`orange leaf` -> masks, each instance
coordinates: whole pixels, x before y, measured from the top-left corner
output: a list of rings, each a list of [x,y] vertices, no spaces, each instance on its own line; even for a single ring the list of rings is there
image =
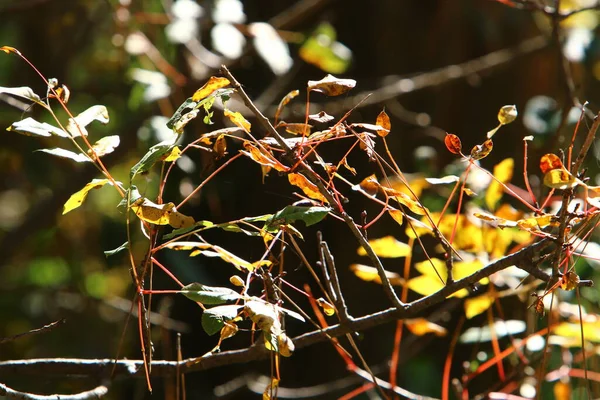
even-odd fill
[[[563,165],[559,157],[551,153],[544,155],[540,160],[540,168],[543,174],[545,174],[550,171],[556,169],[564,169]]]
[[[225,156],[227,146],[224,134],[220,134],[217,138],[213,147],[213,150],[217,159],[219,159]]]
[[[345,93],[355,87],[357,81],[350,79],[341,79],[337,78],[332,75],[328,74],[326,77],[319,81],[308,81],[308,91],[316,91],[324,94],[328,96],[337,96]]]
[[[324,299],[323,298],[319,298],[318,300],[317,298],[317,304],[322,308],[324,312],[327,316],[331,316],[335,314],[335,308],[328,302]]]
[[[193,102],[197,102],[207,97],[215,91],[219,89],[229,85],[231,83],[228,79],[220,77],[216,77],[212,76],[201,88],[196,91],[192,97]]]
[[[240,151],[245,155],[249,157],[262,166],[271,167],[278,171],[285,172],[289,169],[274,159],[272,155],[267,153],[263,153],[262,150],[252,145],[250,142],[246,141],[243,145],[247,151]]]
[[[291,184],[298,187],[302,189],[305,194],[310,198],[321,201],[325,203],[328,203],[327,199],[322,195],[316,185],[308,180],[304,175],[297,173],[291,173],[288,175],[288,179]]]
[[[428,333],[433,333],[437,336],[441,337],[447,334],[446,328],[422,318],[415,318],[413,319],[407,319],[403,322],[409,330],[416,336],[422,336]]]
[[[8,54],[12,52],[16,54],[21,55],[20,50],[19,52],[16,48],[9,46],[2,46],[1,48],[0,46],[0,51],[2,51]]]
[[[380,126],[385,130],[378,130],[377,133],[379,136],[384,137],[388,134],[391,129],[391,124],[390,119],[385,110],[381,111],[376,120],[376,125]]]
[[[235,125],[247,132],[250,132],[251,128],[251,124],[243,117],[241,113],[237,112],[233,112],[227,109],[224,110],[224,115],[230,119]]]
[[[446,135],[444,139],[444,142],[448,150],[449,151],[454,154],[461,154],[462,146],[462,144],[460,138],[456,135],[448,133],[446,133]]]
[[[361,190],[371,196],[375,196],[380,188],[380,185],[374,173],[366,178],[362,180],[358,186],[358,188],[355,184],[352,188],[355,190]]]

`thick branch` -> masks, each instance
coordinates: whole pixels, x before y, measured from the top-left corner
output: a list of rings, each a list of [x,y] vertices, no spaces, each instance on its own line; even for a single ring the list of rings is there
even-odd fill
[[[100,399],[109,392],[106,386],[99,386],[91,390],[71,395],[58,394],[46,395],[39,395],[17,391],[1,383],[0,384],[0,395],[5,396],[9,399],[30,400],[79,400]]]
[[[296,349],[310,346],[328,340],[328,336],[338,337],[347,333],[362,331],[405,317],[413,317],[429,308],[446,300],[448,296],[464,288],[472,287],[480,280],[508,267],[514,265],[545,281],[552,280],[551,275],[539,270],[534,262],[539,252],[552,242],[543,240],[517,252],[494,261],[475,273],[444,287],[438,292],[408,304],[403,311],[392,308],[352,320],[343,325],[335,325],[325,329],[304,334],[293,339]],[[0,362],[0,376],[8,374],[37,375],[109,376],[115,364],[115,375],[136,376],[143,377],[143,361],[122,360],[116,361],[109,359],[33,359]],[[267,358],[271,353],[261,345],[257,345],[250,348],[211,354],[194,363],[195,358],[181,361],[152,361],[152,376],[174,376],[178,370],[182,373],[206,370],[238,363],[244,363]],[[582,282],[581,285],[589,285],[589,282]]]

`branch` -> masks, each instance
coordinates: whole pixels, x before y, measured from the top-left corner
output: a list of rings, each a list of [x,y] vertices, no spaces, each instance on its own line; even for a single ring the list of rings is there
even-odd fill
[[[22,333],[13,336],[2,338],[0,338],[0,344],[15,340],[20,338],[32,335],[43,333],[49,331],[66,322],[66,319],[60,319],[44,326],[40,328],[35,329]]]
[[[442,302],[456,291],[474,286],[482,279],[513,265],[547,282],[552,279],[551,275],[538,269],[536,263],[538,253],[552,243],[547,240],[542,240],[519,251],[494,261],[475,273],[444,287],[438,292],[407,304],[404,310],[399,310],[393,307],[376,313],[354,319],[343,325],[338,324],[322,330],[310,332],[296,337],[293,340],[297,349],[310,346],[327,340],[331,337],[338,337],[347,333],[362,331],[405,317],[412,317]],[[114,376],[144,376],[143,361],[139,360],[88,359],[59,359],[43,359],[17,360],[0,362],[0,377],[8,374],[33,375],[110,376],[114,365]],[[262,345],[256,345],[249,348],[215,353],[205,356],[198,363],[196,357],[180,361],[152,361],[152,375],[156,377],[173,376],[178,372],[186,373],[253,361],[268,358],[272,353]],[[579,286],[591,286],[591,281],[582,281]]]
[[[94,389],[76,394],[68,395],[61,394],[43,395],[39,395],[17,391],[1,383],[0,384],[0,395],[5,396],[9,399],[32,400],[77,400],[100,399],[109,392],[107,387],[102,385],[95,388]]]

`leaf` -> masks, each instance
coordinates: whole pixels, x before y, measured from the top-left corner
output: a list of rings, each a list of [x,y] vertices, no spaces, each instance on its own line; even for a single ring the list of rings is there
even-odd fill
[[[279,320],[279,314],[274,304],[268,303],[262,300],[257,299],[247,301],[244,307],[244,310],[254,324],[255,323],[259,329],[266,333],[270,333],[277,336],[281,331],[281,324]]]
[[[278,121],[282,111],[285,106],[290,103],[292,99],[299,95],[299,90],[292,90],[282,98],[282,99],[278,105],[276,112],[274,117],[275,121]]]
[[[404,218],[404,214],[402,211],[394,209],[389,209],[388,212],[393,219],[400,225],[404,224],[403,223]]]
[[[498,120],[501,125],[505,125],[510,123],[512,122],[517,118],[518,114],[517,109],[515,105],[504,105],[499,111],[497,116]]]
[[[29,87],[22,86],[24,87],[0,87],[0,93],[4,93],[9,94],[29,100],[34,102],[42,106],[48,110],[48,107],[34,91]]]
[[[92,147],[94,152],[88,149],[88,154],[92,157],[95,151],[95,156],[101,157],[114,151],[116,147],[118,147],[120,143],[120,137],[117,135],[113,135],[111,136],[107,136],[102,138],[95,143]]]
[[[307,40],[304,43],[299,50],[299,56],[306,62],[314,65],[326,72],[331,73],[344,73],[348,68],[351,62],[352,56],[351,50],[341,43],[336,40],[336,33],[335,28],[330,24],[325,22],[320,24]]]
[[[173,242],[166,245],[165,247],[173,250],[193,250],[189,257],[194,257],[200,254],[209,257],[220,257],[223,261],[233,264],[238,270],[245,271],[254,271],[254,265],[219,246],[208,244],[209,243],[195,242],[182,241],[180,242]]]
[[[197,90],[191,98],[193,102],[198,102],[204,99],[210,95],[215,91],[219,89],[223,88],[229,85],[231,83],[228,79],[221,77],[216,77],[212,76],[202,87]]]
[[[333,305],[332,305],[324,299],[319,297],[316,301],[318,305],[322,308],[324,313],[328,316],[332,316],[334,315],[336,311]]]
[[[321,194],[318,188],[315,184],[311,182],[303,175],[299,173],[290,173],[288,176],[289,183],[300,188],[301,188],[305,195],[312,199],[318,200],[324,203],[328,203],[327,199]]]
[[[485,199],[486,205],[490,210],[494,210],[503,193],[503,184],[509,183],[512,178],[514,166],[514,159],[508,158],[499,163],[494,167],[493,174],[497,180],[493,179],[490,183],[486,192]]]
[[[13,123],[7,130],[12,131],[29,136],[38,136],[49,137],[53,135],[60,137],[67,138],[71,136],[68,133],[50,124],[45,123],[41,123],[30,117]]]
[[[525,331],[527,327],[526,322],[519,320],[501,320],[495,322],[491,327],[488,325],[481,327],[472,327],[467,329],[459,338],[459,342],[465,344],[487,342],[492,340],[494,336],[498,339],[509,335],[516,335]],[[494,335],[492,335],[492,330],[494,331]]]
[[[434,333],[437,337],[442,337],[447,335],[447,329],[439,325],[429,321],[424,318],[415,318],[413,319],[408,319],[404,320],[404,323],[409,330],[416,336],[423,336],[428,333]]]
[[[206,286],[199,283],[192,283],[181,288],[180,292],[188,298],[194,301],[209,305],[217,305],[225,303],[228,301],[233,301],[243,298],[240,294],[231,289],[223,287],[216,287]]]
[[[591,318],[588,320],[573,322],[563,322],[558,325],[552,330],[553,334],[557,335],[564,338],[568,338],[577,340],[577,346],[581,346],[582,327],[583,325],[583,335],[586,341],[589,341],[595,343],[600,343],[600,320],[597,318]]]
[[[380,187],[380,185],[374,173],[364,179],[357,185],[352,186],[352,190],[361,191],[365,193],[370,196],[376,196]]]
[[[484,158],[487,157],[492,150],[493,148],[493,143],[491,139],[487,139],[483,144],[474,146],[472,150],[470,155],[473,160],[479,160]]]
[[[12,52],[13,53],[18,54],[16,55],[21,55],[21,52],[16,49],[16,48],[9,46],[2,46],[1,48],[0,46],[0,51],[2,51],[8,54]]]
[[[541,157],[540,162],[540,168],[543,174],[545,174],[552,170],[557,169],[564,169],[561,159],[557,155],[549,153]]]
[[[309,119],[313,121],[321,123],[325,123],[330,121],[334,119],[334,117],[328,114],[324,111],[321,111],[320,113],[314,114],[309,115]]]
[[[355,87],[357,81],[350,79],[341,79],[337,78],[332,75],[328,74],[326,77],[319,81],[308,81],[308,91],[316,91],[324,94],[327,96],[337,96],[345,93]]]
[[[352,264],[349,269],[360,279],[367,282],[372,282],[382,284],[381,279],[376,268],[370,266],[359,264]],[[405,280],[399,274],[386,270],[385,273],[386,276],[392,285],[405,285]]]
[[[384,192],[394,200],[406,207],[411,211],[416,214],[421,215],[427,215],[427,209],[418,202],[406,194],[384,186],[380,187],[384,190]]]
[[[309,207],[303,206],[286,206],[285,208],[279,211],[266,221],[265,225],[265,229],[269,231],[276,229],[281,225],[287,225],[299,220],[304,222],[308,226],[314,225],[322,220],[331,210],[329,207],[313,206]]]
[[[174,146],[167,152],[161,156],[160,160],[166,162],[171,162],[175,161],[180,158],[182,152],[178,146]]]
[[[193,218],[182,214],[177,211],[174,203],[171,202],[159,205],[146,198],[141,197],[131,204],[131,208],[140,219],[146,222],[158,225],[170,225],[176,229],[193,226],[195,222]]]
[[[238,127],[242,129],[246,132],[250,132],[251,128],[251,124],[245,119],[241,113],[237,112],[233,112],[227,109],[224,110],[224,115],[229,118],[231,122],[232,122]]]
[[[262,400],[273,400],[277,398],[271,395],[277,393],[277,389],[279,385],[280,380],[272,376],[271,380],[265,389],[262,396]]]
[[[562,190],[575,187],[582,182],[579,180],[563,167],[562,169],[554,169],[547,172],[544,176],[543,183],[547,186],[554,189],[560,189]]]
[[[213,147],[213,152],[215,153],[216,159],[219,159],[223,157],[227,154],[226,151],[227,145],[226,141],[225,136],[226,135],[222,134],[217,137],[217,138]]]
[[[74,118],[70,118],[68,123],[66,129],[73,137],[84,136],[88,135],[86,128],[92,121],[97,121],[103,124],[107,124],[109,121],[108,109],[102,105],[94,105],[81,113]]]
[[[180,134],[183,132],[182,130],[185,125],[189,120],[182,126],[180,126],[180,122],[184,115],[190,113],[184,111],[189,110],[193,110],[197,106],[197,102],[193,101],[191,97],[187,99],[182,103],[173,115],[166,124],[168,128],[173,129],[176,133]],[[177,124],[179,129],[175,129]]]
[[[295,135],[310,135],[313,126],[309,124],[301,123],[281,123],[280,126],[284,127],[287,133],[289,133]]]
[[[377,134],[382,137],[384,137],[388,135],[391,129],[391,124],[390,119],[384,109],[383,111],[381,111],[377,117],[376,121],[376,125],[381,127],[384,129],[378,130],[377,129]]]
[[[52,149],[41,149],[36,151],[53,155],[59,157],[63,158],[67,158],[77,162],[91,162],[91,159],[87,156],[83,154],[73,152],[65,149],[59,148],[54,148]]]
[[[162,142],[158,144],[153,146],[149,150],[136,165],[133,166],[130,171],[130,179],[133,180],[137,174],[143,173],[148,171],[155,163],[161,160],[164,156],[172,151],[173,145],[174,144]]]
[[[466,299],[464,303],[465,314],[467,319],[470,319],[484,312],[493,304],[494,304],[495,298],[489,294],[485,294],[483,295]]]
[[[124,243],[118,247],[112,250],[104,251],[105,256],[108,257],[116,254],[129,248],[129,242],[126,242]]]
[[[223,327],[225,321],[229,321],[235,319],[243,306],[239,305],[226,305],[214,307],[204,310],[201,321],[202,327],[207,334],[212,336],[220,331]]]
[[[568,291],[575,290],[579,285],[580,279],[578,275],[574,272],[570,271],[565,274],[561,277],[560,283],[561,289]]]
[[[411,254],[411,248],[408,244],[401,242],[397,240],[392,236],[387,236],[377,239],[369,240],[370,245],[377,256],[387,258],[394,258],[405,257]],[[359,247],[357,251],[358,255],[365,256],[367,255],[366,251],[363,247]]]
[[[295,349],[295,345],[294,345],[292,340],[284,333],[283,332],[276,336],[277,342],[277,346],[279,354],[285,357],[290,357]]]
[[[446,135],[444,139],[444,142],[448,150],[449,151],[454,154],[461,154],[462,148],[462,146],[460,138],[456,135],[448,133],[446,133]]]
[[[86,198],[90,190],[101,187],[105,185],[111,181],[108,179],[94,179],[89,183],[84,186],[84,188],[73,194],[72,194],[63,207],[63,211],[62,216],[69,212],[81,206]]]
[[[461,179],[457,176],[453,175],[448,175],[441,178],[425,178],[425,179],[428,183],[432,185],[445,184],[455,183],[459,181]]]
[[[271,154],[263,152],[262,150],[252,144],[248,141],[245,141],[243,145],[247,151],[239,151],[259,164],[263,166],[271,167],[280,172],[287,172],[288,168],[283,165],[273,158]]]

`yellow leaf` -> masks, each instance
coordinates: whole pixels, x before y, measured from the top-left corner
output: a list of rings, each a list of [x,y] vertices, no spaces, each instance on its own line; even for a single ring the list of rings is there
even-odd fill
[[[431,186],[430,182],[420,174],[405,174],[407,185],[399,178],[395,176],[391,176],[383,180],[386,184],[381,186],[388,186],[397,191],[404,193],[414,199],[413,194],[417,197],[421,196],[423,190]],[[409,185],[411,190],[408,189],[407,184]]]
[[[166,245],[166,248],[174,250],[193,250],[189,257],[194,257],[198,255],[203,255],[209,257],[218,257],[225,261],[234,265],[239,270],[250,271],[254,271],[254,265],[218,246],[207,243],[186,241],[182,241],[180,242],[173,242]]]
[[[427,296],[439,291],[445,286],[439,279],[438,276],[434,277],[427,275],[421,275],[411,279],[407,283],[408,287],[415,292],[424,296]],[[468,289],[462,289],[448,297],[464,298],[469,295]]]
[[[564,168],[551,170],[547,172],[544,176],[543,183],[547,186],[554,189],[565,189],[572,188],[581,183],[577,178],[576,178],[568,171]]]
[[[64,205],[63,208],[63,215],[79,207],[87,197],[89,191],[95,188],[100,188],[111,181],[107,179],[94,179],[89,183],[82,189],[70,196],[70,197]]]
[[[295,349],[295,346],[293,342],[286,334],[282,332],[282,333],[278,334],[277,337],[278,350],[279,354],[285,357],[290,357]]]
[[[324,299],[323,298],[319,298],[318,300],[317,298],[317,304],[322,308],[324,312],[327,316],[331,316],[335,314],[335,309],[333,305],[332,305]]]
[[[263,393],[263,400],[273,400],[276,398],[275,394],[279,384],[279,379],[273,377],[271,381],[268,385]]]
[[[404,224],[403,223],[403,215],[402,211],[393,209],[388,210],[388,212],[393,219],[400,225]]]
[[[496,165],[494,168],[493,174],[497,181],[493,179],[490,184],[486,192],[485,199],[487,207],[491,210],[494,210],[503,193],[503,187],[500,183],[506,184],[512,179],[514,166],[514,160],[511,158],[507,158]]]
[[[487,139],[483,144],[474,146],[472,150],[470,155],[473,160],[479,160],[484,158],[487,157],[492,150],[493,148],[493,143],[491,139]]]
[[[273,158],[271,154],[263,152],[262,150],[256,147],[246,140],[242,146],[248,151],[240,151],[245,155],[252,159],[256,162],[262,166],[270,167],[281,172],[285,172],[289,169],[283,165]]]
[[[284,127],[287,133],[289,133],[295,135],[309,135],[313,126],[309,124],[301,123],[282,123],[280,126]]]
[[[422,336],[428,333],[433,333],[437,336],[441,337],[446,336],[447,332],[446,328],[434,323],[429,321],[424,318],[416,318],[412,319],[407,319],[403,322],[409,330],[416,336]]]
[[[498,115],[498,120],[501,125],[505,125],[510,123],[512,122],[517,118],[518,114],[517,109],[515,105],[505,105],[499,110]]]
[[[226,139],[224,134],[220,134],[217,138],[213,147],[213,150],[217,159],[219,159],[225,156],[227,147]]]
[[[245,119],[241,113],[237,112],[233,112],[227,109],[224,110],[224,115],[230,119],[235,125],[244,130],[249,133],[251,129],[251,124]]]
[[[161,158],[162,161],[168,162],[172,162],[177,160],[181,155],[181,151],[179,147],[178,146],[174,146],[170,151],[164,154]]]
[[[424,215],[427,213],[427,209],[421,205],[418,201],[414,200],[408,195],[402,192],[397,191],[394,189],[383,186],[381,187],[385,193],[400,204],[401,204],[408,208],[409,210],[418,215]]]
[[[488,294],[466,299],[464,303],[465,314],[467,319],[470,319],[486,311],[495,301],[494,297]]]
[[[441,284],[447,280],[446,262],[437,258],[431,258],[431,259],[416,263],[414,264],[415,269],[423,274],[423,275],[432,277]],[[459,280],[469,276],[478,271],[483,267],[482,262],[477,259],[470,261],[464,261],[454,262],[452,271],[454,280]],[[488,284],[490,279],[484,278],[478,282],[482,284]]]
[[[523,219],[517,221],[517,226],[522,229],[526,230],[531,231],[539,230],[551,224],[555,217],[549,214],[545,214],[545,215]]]
[[[291,184],[298,187],[302,189],[307,196],[312,199],[319,200],[325,203],[328,203],[327,199],[320,193],[316,185],[309,181],[304,175],[297,173],[291,173],[288,175],[288,179]]]
[[[374,282],[380,284],[382,283],[376,268],[365,265],[359,264],[352,264],[350,267],[351,271],[360,279],[369,282]],[[386,276],[392,285],[401,285],[405,284],[405,280],[398,274],[394,272],[389,271],[385,271]]]
[[[571,385],[569,381],[563,382],[562,380],[558,380],[554,385],[553,387],[554,399],[557,400],[568,400],[572,399],[572,392]]]
[[[401,242],[397,240],[392,236],[388,236],[381,238],[368,241],[377,256],[387,258],[394,258],[405,257],[411,254],[411,249],[409,245],[405,243]],[[365,256],[367,254],[364,248],[360,247],[357,251],[358,255]]]
[[[193,102],[197,102],[207,97],[215,91],[219,89],[229,85],[230,83],[228,79],[220,77],[216,77],[212,76],[208,82],[204,84],[201,88],[196,91],[192,97]]]
[[[191,227],[195,222],[193,218],[179,213],[172,202],[164,204],[156,204],[148,199],[142,197],[134,202],[131,206],[131,208],[140,219],[146,222],[158,225],[170,225],[177,229]]]
[[[581,326],[579,321],[577,322],[562,322],[552,330],[554,334],[565,338],[571,338],[578,341],[577,345],[581,347]],[[585,340],[600,344],[600,319],[591,317],[589,319],[582,322],[583,328],[583,332]]]

